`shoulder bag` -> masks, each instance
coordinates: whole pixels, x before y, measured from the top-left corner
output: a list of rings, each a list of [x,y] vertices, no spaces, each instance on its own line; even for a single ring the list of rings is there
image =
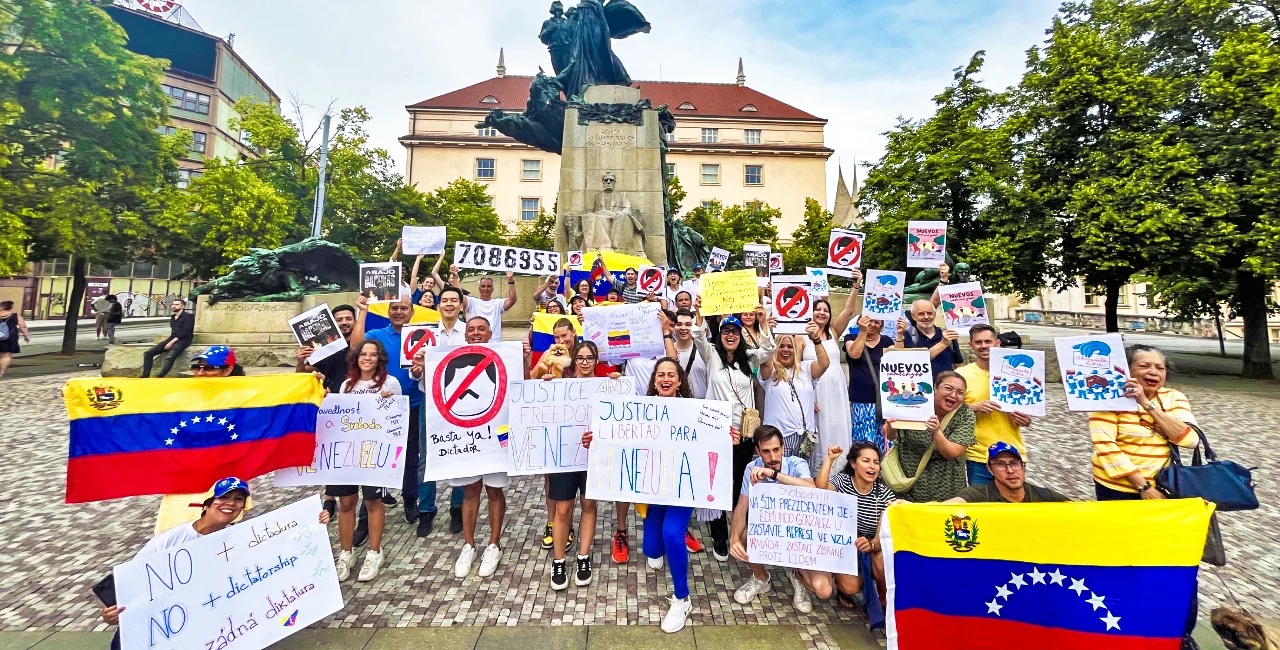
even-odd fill
[[[743,440],[753,439],[755,431],[762,423],[760,411],[754,408],[747,407],[737,392],[736,388],[733,383],[732,372],[741,372],[725,367],[725,371],[728,377],[730,387],[735,397],[739,402],[743,409],[743,413],[738,427],[740,435]]]
[[[1251,473],[1251,469],[1229,460],[1219,460],[1202,430],[1194,424],[1187,423],[1200,437],[1200,442],[1195,449],[1190,465],[1183,465],[1178,447],[1170,442],[1170,464],[1159,472],[1156,478],[1157,486],[1168,496],[1174,498],[1201,498],[1217,505],[1217,511],[1256,510],[1259,506]],[[1206,462],[1202,461],[1200,449],[1203,445]]]
[[[792,397],[797,403],[802,420],[803,437],[797,449],[796,455],[801,458],[808,460],[812,458],[818,437],[816,431],[810,429],[807,424],[807,419],[803,402],[799,397],[798,392],[794,386],[794,378],[789,378],[788,383]]]
[[[922,473],[936,448],[936,443],[931,443],[924,453],[913,474],[908,475],[902,467],[899,452],[902,445],[898,444],[893,446],[881,461],[881,478],[886,485],[896,493],[900,495],[904,492],[909,491]],[[952,411],[941,420],[939,426],[944,433],[956,411]]]

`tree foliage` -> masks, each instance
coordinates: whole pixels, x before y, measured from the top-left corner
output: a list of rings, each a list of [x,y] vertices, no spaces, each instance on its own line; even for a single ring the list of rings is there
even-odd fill
[[[556,217],[554,213],[548,212],[544,209],[540,209],[537,218],[531,221],[521,221],[518,225],[515,233],[511,238],[509,244],[516,247],[538,250],[554,250],[554,237]]]
[[[805,209],[803,221],[792,234],[792,243],[783,250],[784,267],[787,273],[802,274],[806,272],[806,267],[826,267],[827,249],[830,238],[830,231],[835,225],[832,213],[822,208],[818,201],[810,197],[805,199]]]
[[[752,201],[723,208],[719,201],[713,200],[706,206],[700,206],[690,211],[684,218],[685,222],[704,237],[709,247],[719,247],[731,252],[729,268],[742,268],[741,253],[743,245],[748,243],[767,244],[776,250],[778,233],[775,222],[781,218],[781,211],[759,201]]]

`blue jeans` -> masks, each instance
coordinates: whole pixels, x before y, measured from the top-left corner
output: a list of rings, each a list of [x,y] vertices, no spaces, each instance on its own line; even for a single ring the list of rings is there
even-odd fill
[[[650,504],[647,508],[647,514],[644,520],[643,551],[647,558],[660,558],[665,556],[669,569],[676,599],[683,599],[689,597],[688,578],[688,551],[685,542],[686,531],[693,512],[692,507],[664,506]]]
[[[425,415],[425,409],[423,417],[419,418],[418,447],[421,459],[417,466],[418,482],[418,509],[421,514],[437,512],[436,501],[437,490],[435,481],[425,481],[425,462],[427,454]],[[453,488],[451,494],[451,508],[461,507],[463,501],[464,489]]]
[[[994,480],[986,464],[977,462],[970,460],[966,460],[967,477],[969,485],[980,485],[990,483]]]

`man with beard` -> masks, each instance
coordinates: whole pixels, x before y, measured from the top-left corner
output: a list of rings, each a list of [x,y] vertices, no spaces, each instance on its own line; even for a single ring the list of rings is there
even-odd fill
[[[155,357],[161,354],[166,355],[157,378],[163,378],[170,372],[175,362],[189,346],[193,339],[194,327],[194,315],[186,312],[186,301],[181,298],[176,298],[171,303],[171,335],[143,353],[142,379],[150,377],[153,361]]]

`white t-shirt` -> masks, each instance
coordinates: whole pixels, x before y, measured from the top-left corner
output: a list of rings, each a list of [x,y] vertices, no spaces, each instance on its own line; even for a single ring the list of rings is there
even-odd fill
[[[694,399],[706,399],[708,379],[708,373],[705,360],[698,354],[694,360],[692,366],[688,366],[690,355],[696,355],[696,346],[690,346],[689,350],[677,350],[680,363],[682,368],[689,368],[688,375]]]
[[[698,278],[694,278],[685,281],[682,285],[683,290],[689,291],[695,298],[700,292],[700,282]]]
[[[491,341],[502,341],[502,316],[504,312],[505,298],[493,298],[487,301],[473,296],[466,299],[466,315],[468,319],[478,316],[486,318],[489,322],[492,333]]]
[[[353,394],[379,394],[386,389],[395,395],[401,395],[402,391],[399,382],[393,377],[389,376],[384,381],[381,387],[375,387],[374,380],[358,380],[348,391],[348,387],[353,383],[351,379],[344,380],[339,392]]]
[[[657,363],[657,359],[634,358],[627,360],[623,374],[626,377],[631,379],[635,385],[637,395],[645,395]]]
[[[657,294],[659,298],[667,300],[669,303],[669,309],[675,310],[675,298],[678,293],[687,290],[682,286],[678,286],[673,288],[666,284],[665,283]]]
[[[194,529],[194,522],[182,524],[151,538],[134,557],[139,558],[152,555],[159,552],[182,545],[193,540],[198,539],[201,535]]]
[[[800,362],[798,371],[794,372],[790,383],[786,381],[775,382],[773,377],[761,381],[764,387],[765,399],[763,423],[777,427],[786,436],[801,434],[807,429],[816,430],[815,396],[814,383],[811,377],[811,367],[813,362]],[[792,393],[792,385],[795,389],[795,394]]]

